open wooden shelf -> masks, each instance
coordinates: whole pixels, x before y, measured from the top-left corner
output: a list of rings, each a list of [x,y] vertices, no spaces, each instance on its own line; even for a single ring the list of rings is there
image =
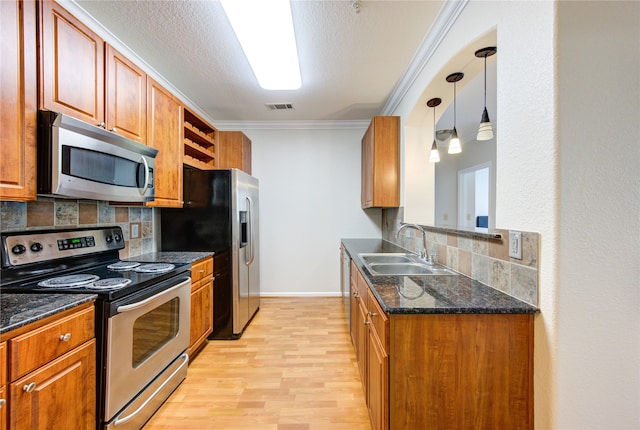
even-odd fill
[[[199,117],[194,113],[184,107],[184,138],[183,142],[184,150],[184,156],[183,163],[192,167],[204,170],[210,170],[216,168],[218,164],[218,130]]]

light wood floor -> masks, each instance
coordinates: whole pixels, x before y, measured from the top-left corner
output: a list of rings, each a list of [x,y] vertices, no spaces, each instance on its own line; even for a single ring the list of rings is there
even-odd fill
[[[309,298],[262,298],[260,310],[241,338],[234,341],[210,341],[190,365],[187,378],[145,426],[144,430],[216,429],[231,430],[305,430],[328,429],[371,430],[354,351],[351,344],[341,298]]]

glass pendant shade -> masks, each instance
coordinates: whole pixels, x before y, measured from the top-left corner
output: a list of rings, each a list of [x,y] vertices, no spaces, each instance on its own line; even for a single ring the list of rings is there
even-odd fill
[[[433,141],[429,156],[429,162],[436,163],[440,161],[440,157],[436,141],[436,117],[435,108],[443,101],[439,98],[433,98],[427,101],[427,106],[433,109]]]
[[[460,141],[457,131],[456,124],[456,83],[461,80],[465,75],[461,72],[451,74],[446,77],[446,81],[454,84],[453,106],[453,110],[454,124],[451,138],[449,143],[448,150],[448,154],[457,154],[462,152]]]
[[[489,117],[488,112],[485,106],[482,116],[481,120],[476,139],[479,141],[484,141],[492,139],[494,135],[491,123]]]
[[[474,55],[479,58],[484,58],[484,108],[481,119],[477,135],[475,140],[484,141],[492,139],[494,135],[486,106],[487,70],[486,72],[487,57],[494,55],[497,51],[497,47],[488,47],[477,50]]]
[[[439,152],[437,146],[436,141],[434,138],[433,142],[429,157],[429,162],[436,163],[440,161],[440,159]]]
[[[456,154],[461,153],[461,146],[457,131],[455,127],[454,127],[453,131],[452,136],[449,143],[448,152],[450,154]]]

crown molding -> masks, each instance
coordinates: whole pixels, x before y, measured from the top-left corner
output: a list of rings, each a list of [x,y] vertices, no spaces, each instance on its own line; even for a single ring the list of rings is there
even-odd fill
[[[431,28],[423,40],[416,54],[405,72],[393,90],[382,110],[381,115],[392,115],[402,101],[408,91],[424,68],[455,22],[458,17],[467,5],[470,0],[445,0],[445,1],[438,15]]]
[[[370,120],[336,121],[305,121],[301,120],[299,121],[214,121],[214,126],[220,130],[247,130],[251,129],[276,130],[281,129],[300,130],[311,129],[316,130],[357,129],[365,129],[369,126]]]

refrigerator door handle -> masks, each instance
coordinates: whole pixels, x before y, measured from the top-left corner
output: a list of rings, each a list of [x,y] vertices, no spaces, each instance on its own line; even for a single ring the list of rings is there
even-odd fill
[[[245,254],[245,263],[247,266],[253,263],[254,259],[253,221],[252,217],[253,203],[250,197],[246,197],[247,203],[247,215],[248,237],[248,248]]]

